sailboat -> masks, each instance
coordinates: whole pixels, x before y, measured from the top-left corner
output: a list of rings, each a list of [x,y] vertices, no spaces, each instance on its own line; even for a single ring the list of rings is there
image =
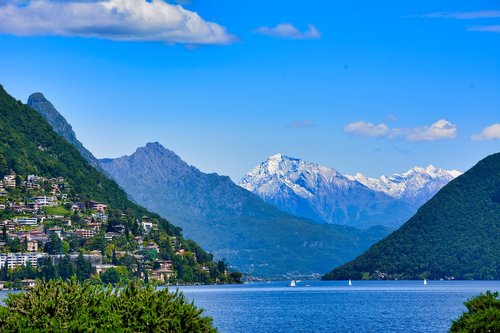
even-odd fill
[[[292,287],[296,287],[296,283],[295,280],[291,280],[290,285],[288,286]]]
[[[427,285],[427,279],[424,279],[423,284],[426,285]]]
[[[349,279],[348,284],[350,286],[352,286],[352,282],[351,279]]]

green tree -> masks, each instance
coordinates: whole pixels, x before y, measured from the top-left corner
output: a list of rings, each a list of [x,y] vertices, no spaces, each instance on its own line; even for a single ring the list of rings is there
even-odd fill
[[[45,252],[52,255],[59,254],[62,249],[62,242],[58,235],[54,232],[51,232],[49,236],[49,240],[45,243],[44,248],[44,252]]]
[[[121,279],[121,275],[117,268],[113,267],[112,267],[101,273],[101,279],[103,283],[108,284],[117,284]]]
[[[75,273],[75,268],[68,254],[63,257],[58,259],[60,260],[58,266],[59,275],[62,279],[67,280],[71,278]]]
[[[171,293],[166,289],[158,290],[149,285],[132,282],[120,288],[105,287],[88,283],[80,283],[74,278],[69,281],[55,280],[44,282],[39,281],[34,288],[23,293],[10,294],[5,301],[6,306],[0,306],[0,327],[2,331],[9,332],[124,332],[180,332],[206,333],[217,332],[212,325],[211,318],[202,316],[203,310],[197,308],[180,293]]]
[[[467,309],[458,319],[453,322],[449,333],[492,332],[500,332],[500,300],[498,292],[492,293],[488,291],[484,294],[480,294],[464,303]]]
[[[77,258],[75,266],[76,266],[76,275],[79,281],[82,282],[90,277],[94,272],[95,271],[90,261],[86,260],[83,255],[84,254],[80,253]]]
[[[8,174],[9,171],[8,164],[3,154],[0,153],[0,177],[2,177],[7,174]]]

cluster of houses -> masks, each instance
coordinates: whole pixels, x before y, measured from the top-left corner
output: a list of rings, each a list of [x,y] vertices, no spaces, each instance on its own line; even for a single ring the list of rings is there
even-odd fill
[[[49,241],[50,233],[55,233],[62,239],[75,235],[82,240],[90,239],[100,233],[103,224],[108,220],[107,205],[96,201],[71,201],[69,195],[69,187],[62,177],[52,178],[47,178],[31,175],[22,180],[15,175],[6,175],[0,183],[0,213],[8,211],[0,221],[0,255],[0,270],[5,266],[12,269],[29,264],[37,268],[40,259],[50,257],[55,264],[62,255],[50,255],[43,252],[43,246]],[[144,253],[159,253],[159,246],[153,242],[144,242],[144,238],[137,235],[134,239],[136,251],[132,252],[122,251],[114,251],[117,257],[129,255],[140,261],[144,260]],[[173,262],[169,260],[156,260],[154,267],[147,266],[149,278],[164,282],[170,279],[174,274]],[[98,274],[112,267],[99,251],[92,251],[84,255],[86,259],[91,261]],[[64,207],[65,211],[85,212],[79,226],[72,226],[71,214],[60,215],[48,214],[49,210],[43,207]],[[111,241],[125,233],[125,225],[115,224],[104,235],[105,239]],[[6,237],[12,240],[18,238],[23,245],[23,253],[8,253]],[[138,222],[146,235],[158,226],[146,216],[145,216]],[[27,189],[22,193],[39,193],[20,200],[9,195],[12,189]],[[170,237],[172,249],[177,247],[177,241],[175,237]],[[177,249],[177,255],[184,255],[184,249]],[[79,253],[71,253],[70,257],[75,260]],[[0,283],[0,289],[4,286]]]

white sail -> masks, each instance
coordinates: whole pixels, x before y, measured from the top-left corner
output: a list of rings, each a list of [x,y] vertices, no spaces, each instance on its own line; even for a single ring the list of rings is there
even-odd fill
[[[351,279],[349,279],[348,284],[350,286],[352,286],[352,282]]]
[[[295,287],[296,285],[295,279],[294,281],[293,279],[290,283],[290,287]]]
[[[427,281],[428,280],[424,279],[423,284],[426,285],[427,285]]]

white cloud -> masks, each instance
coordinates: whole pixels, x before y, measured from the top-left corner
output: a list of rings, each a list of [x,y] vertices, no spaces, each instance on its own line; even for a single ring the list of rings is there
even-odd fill
[[[274,27],[261,27],[255,30],[256,33],[273,37],[293,39],[317,39],[321,37],[321,33],[314,25],[310,24],[308,25],[308,29],[304,31],[301,31],[293,25],[289,23],[281,23]]]
[[[471,139],[475,141],[487,140],[491,140],[500,139],[500,123],[496,123],[484,128],[480,134],[471,136]]]
[[[387,125],[383,123],[376,125],[372,123],[363,121],[359,121],[350,123],[344,127],[344,131],[347,133],[356,135],[372,137],[376,137],[383,136],[389,133],[389,129]]]
[[[234,38],[228,33],[224,27],[216,23],[206,21],[195,12],[184,9],[182,6],[169,4],[161,0],[114,0],[67,2],[44,0],[34,0],[21,5],[14,0],[8,3],[0,5],[0,33],[19,35],[49,35],[91,37],[122,41],[156,41],[170,43],[201,44],[226,44],[232,42]]]
[[[379,137],[384,136],[390,139],[402,137],[409,141],[433,141],[441,139],[451,139],[456,137],[457,130],[457,126],[444,119],[441,119],[429,126],[416,127],[412,128],[396,128],[390,129],[387,125],[383,123],[376,125],[370,122],[360,121],[349,124],[345,126],[344,130],[346,133],[371,137]]]
[[[480,10],[482,11],[462,12],[439,12],[421,15],[421,17],[430,18],[436,18],[457,19],[465,20],[470,19],[475,19],[496,18],[500,18],[500,10]]]
[[[429,126],[401,129],[397,128],[391,131],[391,136],[396,137],[402,135],[409,141],[434,141],[440,139],[451,139],[456,137],[457,130],[457,126],[448,121],[444,119],[441,119]]]
[[[489,32],[500,33],[500,25],[492,25],[488,26],[472,26],[466,29],[469,31]]]

